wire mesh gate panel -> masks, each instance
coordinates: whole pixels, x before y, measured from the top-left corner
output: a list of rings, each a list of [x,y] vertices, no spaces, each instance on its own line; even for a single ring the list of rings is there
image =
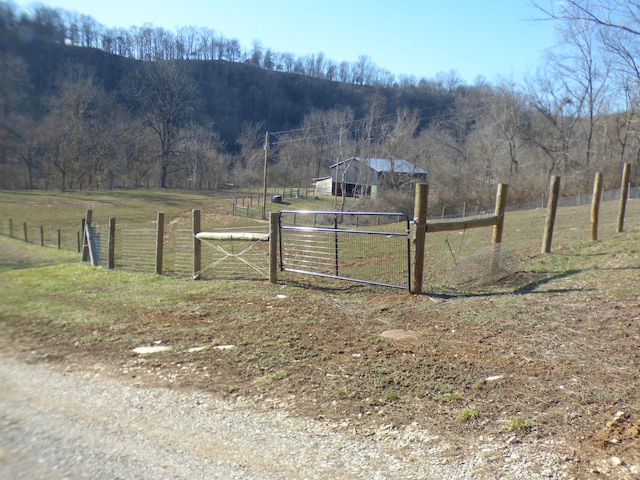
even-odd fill
[[[279,218],[280,260],[280,270],[285,271],[406,289],[411,289],[410,222],[408,216],[402,213],[311,211],[285,211],[280,212]]]
[[[260,232],[255,226],[248,230],[229,229],[210,232],[201,232],[195,235],[202,242],[201,255],[201,270],[195,274],[201,279],[259,280],[269,279],[269,231],[267,226]]]

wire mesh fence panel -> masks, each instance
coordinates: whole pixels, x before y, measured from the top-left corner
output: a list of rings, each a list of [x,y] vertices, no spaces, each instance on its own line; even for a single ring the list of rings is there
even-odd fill
[[[141,229],[137,230],[129,229],[124,230],[120,230],[116,233],[115,254],[115,266],[122,269],[132,271],[151,273],[155,273],[155,267],[156,237],[157,233],[155,229]],[[118,233],[120,238],[118,240]]]
[[[79,252],[81,245],[81,240],[80,231],[71,231],[67,230],[60,232],[60,248],[64,250],[74,251]]]
[[[407,215],[395,213],[365,212],[329,212],[283,211],[280,215],[280,270],[379,285],[410,289],[410,225]]]
[[[509,243],[504,241],[497,245],[492,244],[492,237],[493,227],[482,227],[469,230],[462,230],[446,232],[427,233],[425,245],[424,282],[430,288],[463,288],[476,287],[490,284],[515,272],[521,268],[522,260],[511,247]]]
[[[262,280],[269,279],[269,241],[268,228],[261,229],[254,226],[248,229],[238,228],[217,230],[213,232],[205,232],[199,236],[201,243],[201,270],[195,274],[202,279],[226,279],[249,280]]]
[[[191,230],[183,229],[172,229],[164,233],[165,237],[163,271],[165,274],[181,278],[184,277],[192,277],[193,273],[193,235]]]
[[[109,228],[104,228],[92,227],[93,233],[93,239],[94,255],[96,255],[95,261],[98,266],[108,267],[109,253],[108,243],[109,241]]]

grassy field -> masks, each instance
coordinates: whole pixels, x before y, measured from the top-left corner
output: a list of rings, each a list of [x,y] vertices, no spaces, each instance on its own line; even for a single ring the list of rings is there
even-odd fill
[[[227,397],[243,397],[265,408],[281,408],[366,434],[382,424],[405,428],[423,427],[446,436],[499,435],[530,441],[559,437],[576,448],[570,468],[589,473],[588,463],[599,455],[616,455],[629,465],[640,464],[640,299],[640,202],[629,202],[625,233],[615,234],[617,206],[613,201],[602,205],[599,242],[589,243],[589,206],[559,210],[551,255],[540,255],[545,210],[507,213],[503,246],[509,259],[500,278],[479,281],[478,259],[486,257],[492,229],[427,235],[427,269],[424,295],[409,295],[406,291],[283,274],[277,286],[264,281],[195,281],[86,266],[76,254],[0,237],[0,346],[4,351],[34,361],[62,362],[77,368],[97,368],[148,385],[203,389]],[[180,218],[196,207],[217,224],[239,222],[228,214],[228,200],[210,196],[145,192],[81,194],[0,193],[0,219],[75,225],[89,207],[97,218],[119,217],[123,222],[152,223],[158,210]],[[134,347],[166,344],[171,350],[150,356],[135,355]],[[626,412],[622,420],[611,422],[617,411]]]

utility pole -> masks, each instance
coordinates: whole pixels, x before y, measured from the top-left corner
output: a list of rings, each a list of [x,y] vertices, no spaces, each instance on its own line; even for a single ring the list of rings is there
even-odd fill
[[[269,136],[268,131],[265,133],[264,156],[264,161],[263,184],[263,196],[262,219],[266,221],[266,214],[267,192],[267,173],[269,142]]]

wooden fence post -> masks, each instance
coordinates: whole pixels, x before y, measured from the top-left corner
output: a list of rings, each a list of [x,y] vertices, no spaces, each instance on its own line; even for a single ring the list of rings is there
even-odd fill
[[[40,246],[43,247],[44,247],[44,227],[42,226],[40,226]]]
[[[558,204],[560,185],[560,176],[552,176],[550,181],[549,200],[547,210],[547,214],[543,239],[542,249],[542,253],[550,253],[551,250],[552,238]]]
[[[59,251],[61,248],[61,231],[59,228],[57,231],[57,247]]]
[[[623,171],[622,178],[620,194],[620,202],[616,233],[623,233],[624,221],[629,185],[629,180],[631,164],[625,163],[623,167]]]
[[[417,184],[414,207],[414,218],[415,230],[413,242],[415,259],[414,257],[413,279],[410,291],[415,294],[421,294],[423,287],[424,257],[425,244],[427,224],[428,192],[428,184]]]
[[[494,245],[502,243],[502,239],[504,224],[504,215],[506,207],[507,196],[508,188],[508,184],[499,184],[497,190],[495,210],[495,215],[499,217],[497,220],[493,230],[493,237],[492,242]]]
[[[114,217],[110,217],[109,222],[109,226],[108,249],[108,269],[115,269],[115,229],[116,221]]]
[[[279,212],[272,212],[270,215],[270,225],[269,248],[269,262],[270,268],[269,279],[270,283],[276,284],[277,282],[278,259],[279,231]]]
[[[28,242],[28,231],[27,224],[25,221],[23,224],[23,236],[24,242]]]
[[[163,269],[163,254],[164,232],[164,213],[158,212],[157,217],[156,248],[155,263],[155,271],[156,275],[162,275]]]
[[[602,172],[596,172],[592,199],[591,212],[591,241],[596,242],[598,238],[598,222],[599,210],[602,192]]]
[[[499,262],[500,244],[501,246],[504,227],[504,220],[506,207],[508,188],[508,184],[499,184],[497,189],[495,211],[495,216],[497,216],[496,224],[494,225],[492,243],[493,248],[491,253],[490,264],[490,271],[493,273],[499,268]]]
[[[9,238],[13,238],[13,219],[11,218],[9,218]]]
[[[201,242],[196,236],[200,231],[201,226],[200,217],[200,210],[193,209],[192,214],[192,222],[193,244],[193,280],[200,280],[201,260]]]

